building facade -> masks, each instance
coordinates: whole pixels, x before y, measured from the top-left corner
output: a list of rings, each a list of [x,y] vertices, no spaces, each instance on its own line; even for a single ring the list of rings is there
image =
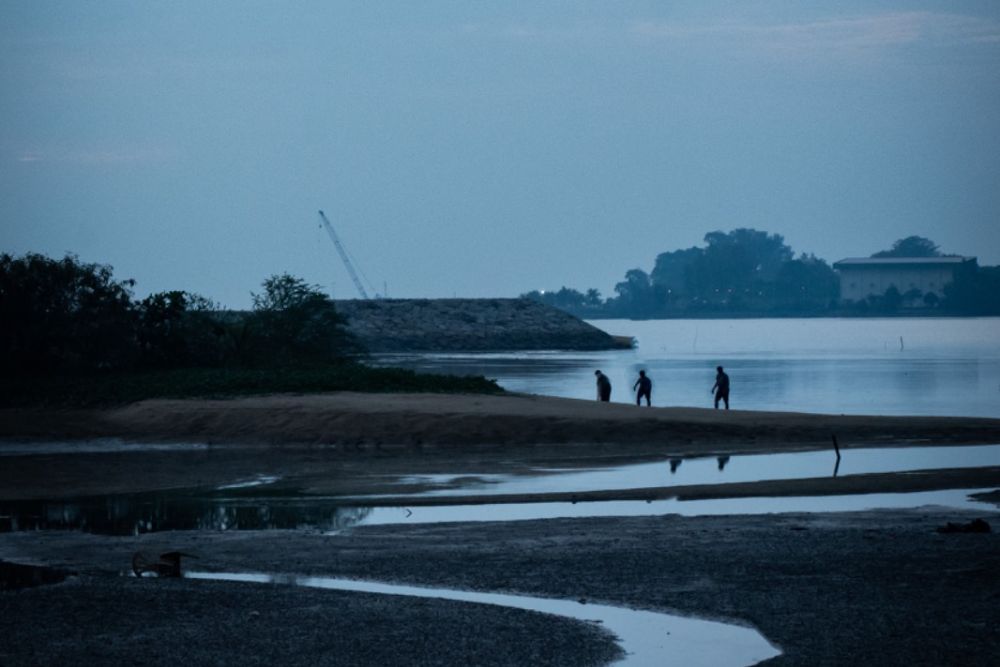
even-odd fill
[[[900,258],[847,258],[834,263],[833,267],[840,277],[841,300],[862,301],[871,296],[882,296],[892,285],[903,295],[919,293],[921,299],[932,294],[937,301],[944,296],[944,286],[953,281],[960,271],[975,270],[977,258],[956,257]]]

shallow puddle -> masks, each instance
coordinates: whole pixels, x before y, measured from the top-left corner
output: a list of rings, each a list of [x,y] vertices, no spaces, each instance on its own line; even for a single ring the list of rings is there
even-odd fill
[[[323,577],[305,577],[244,573],[222,573],[190,572],[185,574],[185,578],[283,584],[347,591],[429,598],[503,606],[563,616],[583,621],[600,623],[617,637],[627,656],[618,665],[652,665],[667,662],[695,667],[752,665],[780,654],[759,632],[747,627],[687,617],[599,604],[584,603],[569,600],[398,585],[375,582]]]
[[[204,451],[209,449],[209,445],[201,443],[154,443],[129,441],[116,438],[102,438],[83,441],[39,442],[0,441],[0,456],[18,456],[119,453]]]
[[[400,479],[401,483],[436,487],[417,495],[443,497],[461,495],[510,495],[530,493],[578,492],[660,487],[678,485],[713,484],[775,480],[813,478],[837,475],[898,472],[947,468],[968,468],[1000,465],[1000,445],[842,449],[839,465],[834,450],[755,455],[739,455],[715,457],[673,457],[656,462],[593,470],[536,470],[530,475],[463,474],[410,476]]]
[[[0,532],[35,530],[80,530],[96,534],[129,535],[170,530],[204,530],[208,531],[302,529],[332,532],[360,525],[472,521],[498,521],[595,516],[754,514],[782,512],[830,512],[932,505],[996,512],[995,506],[969,500],[971,490],[805,497],[767,497],[689,501],[667,500],[652,501],[552,502],[521,504],[506,503],[425,507],[378,507],[378,495],[355,497],[298,495],[286,488],[275,489],[276,481],[290,487],[295,481],[261,473],[212,490],[195,490],[101,496],[65,501],[56,500],[0,501]],[[598,491],[802,478],[946,468],[962,468],[1000,465],[1000,445],[973,446],[844,449],[839,467],[833,451],[721,457],[672,458],[654,462],[599,469],[532,469],[521,475],[486,473],[408,475],[396,477],[398,485],[418,489],[413,497]]]
[[[760,497],[704,500],[690,500],[509,503],[415,507],[365,507],[345,506],[340,498],[308,497],[223,498],[172,493],[101,497],[72,501],[26,501],[0,502],[0,532],[47,530],[73,530],[106,535],[129,535],[174,530],[200,530],[204,531],[301,529],[332,533],[358,526],[396,524],[477,521],[508,521],[584,517],[679,515],[687,516],[805,512],[831,512],[938,506],[997,513],[997,506],[972,500],[969,495],[993,489],[970,489],[904,493],[793,497]]]
[[[408,508],[392,507],[374,507],[355,525],[381,525],[415,523],[515,521],[564,518],[631,516],[655,516],[671,514],[694,516],[788,513],[818,513],[910,508],[937,506],[994,513],[998,511],[996,506],[974,500],[969,495],[991,490],[950,490],[907,493],[788,497],[753,497],[683,501],[675,499],[647,501],[555,502],[433,506]]]
[[[217,490],[223,490],[244,489],[273,484],[282,478],[280,476],[268,475],[259,475],[252,479],[245,480],[224,485],[217,487]]]

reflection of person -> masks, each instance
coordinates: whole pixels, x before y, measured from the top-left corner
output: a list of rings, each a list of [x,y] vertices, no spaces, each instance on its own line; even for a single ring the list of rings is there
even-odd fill
[[[639,389],[636,396],[636,404],[638,407],[641,403],[641,399],[645,396],[647,402],[647,406],[651,406],[651,398],[652,382],[646,375],[645,370],[640,370],[638,379],[633,386],[633,390]]]
[[[729,377],[724,371],[722,366],[717,366],[716,382],[710,391],[715,393],[714,406],[718,410],[720,400],[724,401],[725,409],[729,410],[729,394],[730,386]]]
[[[610,401],[611,389],[611,383],[607,376],[603,374],[599,369],[595,371],[597,390],[597,397],[599,401],[606,402]]]

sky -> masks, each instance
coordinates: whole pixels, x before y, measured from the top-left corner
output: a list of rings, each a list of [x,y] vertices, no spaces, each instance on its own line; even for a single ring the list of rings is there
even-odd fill
[[[373,291],[395,297],[511,297],[533,289],[596,288],[608,297],[629,268],[651,269],[658,253],[702,244],[706,232],[748,227],[783,235],[791,248],[829,260],[869,255],[912,233],[933,239],[945,252],[976,256],[983,265],[1000,264],[1000,3],[992,2],[423,2],[20,2],[0,0],[0,252],[65,255],[113,266],[117,278],[135,278],[137,296],[175,288],[196,292],[230,307],[246,307],[266,276],[288,271],[340,298],[357,295],[316,211],[323,208]]]

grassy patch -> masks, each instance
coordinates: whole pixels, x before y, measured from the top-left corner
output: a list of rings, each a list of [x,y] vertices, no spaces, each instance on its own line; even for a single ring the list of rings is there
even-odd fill
[[[151,398],[218,398],[277,393],[318,393],[336,391],[353,391],[366,392],[499,393],[503,391],[496,383],[481,376],[462,377],[419,373],[404,369],[370,367],[356,362],[321,366],[249,369],[245,368],[205,368],[64,376],[8,377],[0,379],[0,407],[50,406],[82,407],[120,405]]]

